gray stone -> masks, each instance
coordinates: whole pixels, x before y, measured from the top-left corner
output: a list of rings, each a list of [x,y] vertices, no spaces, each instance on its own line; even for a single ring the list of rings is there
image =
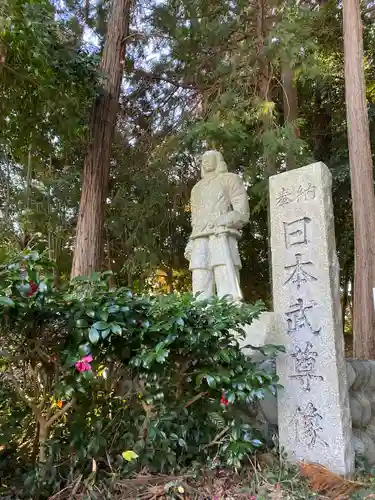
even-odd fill
[[[353,444],[355,452],[355,455],[359,458],[364,458],[365,456],[365,445],[362,439],[362,431],[358,429],[353,429]]]
[[[270,177],[271,238],[274,311],[282,317],[283,324],[280,335],[287,352],[277,357],[277,370],[283,389],[278,390],[278,416],[280,445],[284,448],[290,460],[302,460],[312,463],[318,463],[339,474],[350,475],[354,469],[354,455],[345,362],[340,299],[338,262],[335,247],[334,225],[331,192],[331,176],[327,167],[320,162],[301,168]]]
[[[372,417],[369,423],[366,428],[366,431],[373,441],[375,442],[375,418],[373,417]]]
[[[274,426],[278,425],[277,402],[276,397],[271,395],[272,394],[267,394],[264,399],[259,402],[260,409],[266,420],[268,422]]]
[[[369,360],[368,362],[370,366],[370,379],[368,383],[368,389],[375,389],[375,361],[373,360]]]
[[[370,436],[365,430],[359,429],[353,429],[353,442],[356,455],[358,459],[365,459],[369,465],[373,465],[375,462],[375,445],[373,440]]]
[[[371,405],[369,400],[365,393],[361,392],[350,392],[349,397],[352,422],[353,427],[360,428],[366,426],[370,422],[371,416]]]
[[[274,427],[278,425],[277,404],[277,398],[271,394],[267,393],[264,398],[264,399],[259,401],[259,406],[262,414],[266,421]],[[276,368],[275,370],[275,364],[273,360],[267,360],[259,365],[261,369],[263,369],[275,375]]]
[[[366,429],[364,429],[363,434],[363,442],[365,446],[365,454],[364,456],[368,464],[369,465],[373,465],[375,462],[375,444],[373,440]]]
[[[375,417],[375,392],[370,391],[372,392],[369,395],[369,400],[371,405],[372,415],[374,415]]]
[[[244,338],[239,340],[239,344],[245,354],[253,359],[259,359],[263,356],[258,351],[246,346],[251,345],[255,347],[260,347],[269,344],[278,345],[280,342],[279,333],[280,335],[280,317],[276,314],[272,312],[264,312],[260,314],[259,318],[255,320],[249,325],[244,325],[243,327],[246,333]]]
[[[360,389],[367,387],[371,379],[371,367],[368,361],[364,360],[351,360],[351,365],[354,369],[356,376],[354,383],[352,385],[351,389],[356,391]]]
[[[346,364],[347,382],[348,391],[351,388],[356,378],[356,374],[353,367],[351,366],[350,362],[347,361]]]

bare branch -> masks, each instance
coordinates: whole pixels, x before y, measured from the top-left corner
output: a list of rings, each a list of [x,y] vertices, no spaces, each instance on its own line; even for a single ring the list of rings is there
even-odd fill
[[[70,400],[65,406],[54,414],[47,422],[47,428],[48,428],[56,421],[60,418],[66,413],[70,410],[75,403],[75,399]]]
[[[11,368],[10,367],[10,372],[8,375],[8,377],[17,393],[22,400],[31,408],[38,420],[40,416],[40,412],[38,407],[35,403],[32,398],[31,398],[24,392],[16,378]]]

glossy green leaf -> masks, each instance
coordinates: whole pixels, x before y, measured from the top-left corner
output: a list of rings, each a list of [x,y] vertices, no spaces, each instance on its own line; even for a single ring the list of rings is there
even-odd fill
[[[116,324],[111,324],[111,329],[112,333],[116,334],[120,334],[122,333],[122,329],[120,325]]]
[[[105,330],[109,328],[110,326],[107,322],[103,321],[98,321],[93,324],[92,327],[97,330]]]
[[[101,337],[104,339],[106,339],[109,335],[111,333],[111,329],[109,328],[110,329],[102,330],[100,333]]]
[[[79,328],[84,328],[88,326],[88,322],[84,319],[81,318],[76,321],[76,326]]]
[[[15,304],[13,300],[8,297],[2,296],[0,296],[0,305],[10,306],[14,306]]]
[[[216,382],[215,378],[211,375],[206,375],[205,378],[208,384],[211,388],[216,388],[217,383]]]
[[[93,327],[91,327],[89,331],[89,339],[91,343],[95,344],[99,341],[100,335],[99,331]]]

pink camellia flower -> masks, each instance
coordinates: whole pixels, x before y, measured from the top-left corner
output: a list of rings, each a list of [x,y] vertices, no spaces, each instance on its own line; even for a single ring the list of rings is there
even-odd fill
[[[79,372],[90,371],[92,370],[92,368],[90,364],[93,361],[93,357],[90,355],[86,355],[88,356],[85,356],[80,360],[75,363],[75,367]]]

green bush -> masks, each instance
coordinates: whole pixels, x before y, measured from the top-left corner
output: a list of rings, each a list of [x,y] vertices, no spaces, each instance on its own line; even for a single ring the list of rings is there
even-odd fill
[[[75,477],[77,471],[85,475],[118,473],[124,475],[144,467],[153,472],[176,470],[198,464],[239,467],[245,459],[263,444],[261,438],[249,423],[246,407],[264,396],[267,391],[276,392],[277,379],[246,358],[239,347],[238,338],[243,333],[241,324],[250,323],[262,311],[262,303],[238,306],[226,300],[197,301],[191,295],[135,296],[126,288],[110,288],[106,274],[76,280],[64,289],[54,287],[54,264],[33,252],[25,252],[21,258],[2,267],[0,271],[0,371],[3,383],[3,401],[0,406],[0,433],[6,450],[14,449],[13,458],[29,492],[47,495]],[[274,353],[278,349],[267,345],[267,352]],[[5,461],[0,457],[0,470]]]

